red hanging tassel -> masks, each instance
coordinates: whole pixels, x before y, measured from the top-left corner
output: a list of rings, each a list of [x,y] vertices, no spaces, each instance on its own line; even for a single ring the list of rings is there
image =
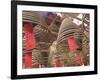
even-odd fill
[[[71,53],[74,53],[76,50],[78,46],[76,42],[76,38],[75,40],[74,36],[71,36],[67,38],[68,42],[68,45]]]
[[[24,60],[24,67],[27,68],[31,68],[32,66],[32,52],[27,52],[29,53],[25,53]]]
[[[55,66],[57,67],[61,67],[62,66],[61,63],[61,59],[59,58],[58,57],[55,61]]]
[[[26,50],[32,49],[35,48],[35,39],[34,35],[33,28],[31,23],[27,23],[29,24],[25,24],[24,27],[25,34],[26,40]]]
[[[80,55],[78,55],[77,58],[77,63],[80,65],[84,64],[83,63],[82,59]]]

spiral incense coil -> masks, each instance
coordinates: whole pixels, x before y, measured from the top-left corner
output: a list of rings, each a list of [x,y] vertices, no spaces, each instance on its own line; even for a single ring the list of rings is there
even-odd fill
[[[58,44],[62,42],[67,39],[67,37],[74,35],[77,35],[75,34],[79,35],[81,34],[79,33],[80,34],[76,33],[78,32],[78,26],[75,24],[69,19],[65,18],[62,22],[60,27],[57,39],[57,42]]]
[[[23,10],[22,15],[23,22],[29,22],[37,24],[40,23],[40,19],[38,13],[36,12],[28,11],[24,11]]]
[[[79,31],[79,29],[80,31],[79,26],[72,22],[73,21],[67,18],[65,18],[62,22],[60,27],[57,39],[57,46],[56,47],[58,52],[61,53],[62,53],[63,57],[62,55],[62,59],[65,61],[63,61],[65,66],[78,66],[79,64],[78,65],[77,60],[78,54],[81,54],[81,58],[83,56],[81,50],[80,52],[76,52],[72,54],[69,50],[69,46],[67,41],[67,37],[68,38],[72,36],[76,39],[76,43],[78,46],[78,48],[81,48],[80,44],[81,45],[82,45],[81,34],[83,34]]]
[[[22,18],[23,22],[29,22],[35,24],[41,25],[42,27],[46,27],[47,25],[45,21],[45,17],[44,19],[43,15],[40,15],[42,14],[36,11],[23,11],[22,14]]]

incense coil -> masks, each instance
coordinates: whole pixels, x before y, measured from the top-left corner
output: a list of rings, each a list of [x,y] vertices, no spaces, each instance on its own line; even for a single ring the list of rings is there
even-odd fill
[[[56,47],[58,52],[61,53],[62,53],[63,57],[62,55],[64,61],[64,65],[67,66],[78,66],[77,61],[77,52],[73,53],[75,54],[69,53],[68,52],[69,58],[68,57],[67,55],[66,57],[67,51],[69,51],[69,47],[67,42],[67,38],[71,36],[74,36],[78,45],[80,49],[83,48],[79,45],[82,45],[82,41],[81,34],[83,33],[79,33],[79,29],[80,31],[79,27],[80,26],[78,26],[69,19],[67,18],[65,18],[62,22],[60,27],[57,39],[57,46]],[[81,57],[83,56],[82,54]],[[67,62],[65,61],[68,60]]]
[[[59,46],[59,42],[60,43],[67,39],[67,37],[74,35],[75,37],[76,34],[79,35],[81,34],[77,32],[79,31],[77,30],[79,30],[77,25],[73,23],[70,19],[65,18],[62,22],[58,33],[57,42]]]
[[[36,11],[23,11],[22,14],[22,18],[23,22],[28,22],[38,25],[36,24],[43,26],[41,27],[46,27],[47,25],[45,21],[45,19],[43,15],[40,15],[42,14]]]

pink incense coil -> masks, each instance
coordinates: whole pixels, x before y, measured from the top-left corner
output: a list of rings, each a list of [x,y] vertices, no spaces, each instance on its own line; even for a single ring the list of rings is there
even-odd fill
[[[29,50],[35,48],[35,39],[34,35],[33,28],[31,23],[27,23],[29,24],[25,24],[24,27],[25,35],[26,39],[25,43],[26,41],[26,50]]]
[[[71,53],[73,53],[77,50],[78,46],[76,42],[76,38],[75,40],[74,36],[71,36],[67,38],[68,42],[68,45]]]
[[[31,68],[32,66],[32,52],[27,52],[29,53],[25,53],[24,60],[24,67],[27,68]]]

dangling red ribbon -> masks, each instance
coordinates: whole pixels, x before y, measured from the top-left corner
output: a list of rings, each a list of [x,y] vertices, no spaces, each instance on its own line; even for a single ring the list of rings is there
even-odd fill
[[[83,63],[83,61],[80,55],[78,55],[77,58],[77,63],[80,65],[84,64]]]
[[[61,59],[59,58],[58,57],[55,61],[55,66],[57,67],[61,67],[62,66],[61,63]]]
[[[24,28],[26,40],[26,50],[29,50],[35,48],[35,39],[34,35],[33,28],[31,23],[27,23],[29,24],[24,24]]]
[[[34,66],[34,68],[40,68],[41,65],[38,63],[36,63],[32,66]]]
[[[32,52],[27,52],[29,53],[25,53],[24,60],[24,67],[27,68],[31,68],[32,66]]]
[[[78,46],[76,42],[76,38],[75,40],[74,36],[71,36],[67,38],[68,42],[68,45],[71,53],[74,53],[76,50]]]

